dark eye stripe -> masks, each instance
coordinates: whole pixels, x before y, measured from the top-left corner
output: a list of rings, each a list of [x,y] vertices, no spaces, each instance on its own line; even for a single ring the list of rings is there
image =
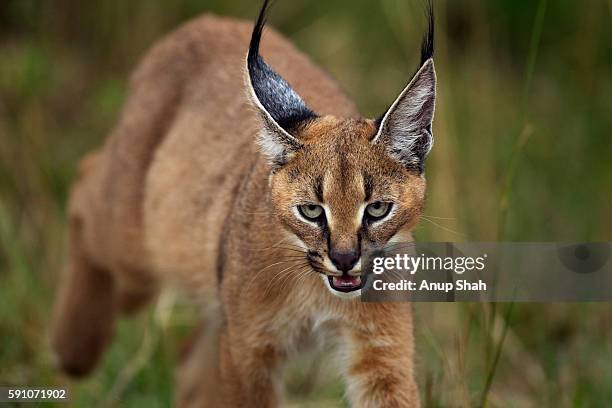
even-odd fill
[[[317,198],[319,202],[323,203],[324,202],[323,197],[323,181],[322,177],[318,177],[315,183],[315,189],[314,191]]]
[[[371,198],[373,189],[373,179],[369,174],[365,173],[363,174],[364,188],[364,193],[365,197],[364,201],[368,202]]]

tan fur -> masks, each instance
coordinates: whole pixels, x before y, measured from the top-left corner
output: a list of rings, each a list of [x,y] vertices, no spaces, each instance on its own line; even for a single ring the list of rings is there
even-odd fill
[[[425,180],[390,158],[382,147],[369,143],[376,130],[371,120],[342,118],[358,117],[354,104],[342,93],[334,81],[273,30],[267,32],[262,43],[262,56],[289,82],[315,111],[327,114],[299,131],[305,146],[287,165],[271,176],[270,167],[254,143],[261,124],[248,100],[243,70],[252,24],[206,15],[181,27],[153,48],[132,77],[129,96],[118,124],[101,150],[83,161],[80,178],[73,188],[70,204],[70,256],[55,312],[53,344],[63,368],[74,375],[91,371],[111,336],[116,312],[134,310],[156,294],[159,287],[170,283],[181,287],[200,301],[216,306],[218,323],[207,324],[205,340],[201,340],[181,372],[178,404],[187,406],[274,407],[281,402],[280,375],[284,362],[320,329],[334,327],[347,379],[347,397],[355,407],[418,407],[418,396],[413,374],[413,346],[411,314],[409,304],[371,304],[333,297],[320,277],[305,261],[303,247],[317,249],[325,259],[327,250],[316,230],[299,221],[290,210],[299,199],[311,199],[313,181],[323,180],[323,198],[331,213],[330,230],[332,245],[339,248],[355,247],[358,226],[356,215],[364,200],[363,174],[370,174],[375,181],[373,195],[382,194],[399,202],[394,220],[371,230],[363,250],[383,244],[396,234],[406,234],[417,221],[423,204]],[[200,391],[194,389],[197,380],[202,381]]]

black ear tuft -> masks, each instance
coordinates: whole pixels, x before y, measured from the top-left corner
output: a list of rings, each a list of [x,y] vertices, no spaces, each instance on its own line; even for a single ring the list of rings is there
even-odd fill
[[[427,8],[428,26],[423,38],[421,49],[421,65],[410,82],[387,111],[375,121],[378,131],[371,143],[383,143],[391,156],[410,168],[423,172],[425,159],[433,144],[432,123],[434,115],[436,91],[436,75],[433,61],[434,45],[434,15],[432,1],[428,0]]]
[[[254,27],[250,43],[247,59],[248,72],[251,85],[258,101],[274,121],[284,130],[289,132],[297,127],[301,123],[317,116],[283,78],[270,68],[259,54],[259,50],[262,33],[266,22],[266,15],[271,3],[269,0],[264,0],[260,13]]]
[[[433,58],[434,50],[434,11],[433,7],[432,0],[429,0],[427,6],[426,12],[428,20],[428,26],[426,31],[423,37],[421,49],[421,66],[429,59]]]

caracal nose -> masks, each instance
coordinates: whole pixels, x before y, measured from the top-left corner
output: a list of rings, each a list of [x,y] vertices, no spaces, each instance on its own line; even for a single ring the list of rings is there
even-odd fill
[[[329,256],[332,263],[341,271],[345,273],[351,270],[359,260],[360,256],[359,252],[355,250],[343,251],[336,250],[332,250]]]

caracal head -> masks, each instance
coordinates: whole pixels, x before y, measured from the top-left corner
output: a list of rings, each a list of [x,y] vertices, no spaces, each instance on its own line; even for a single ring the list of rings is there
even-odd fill
[[[325,286],[335,295],[346,298],[359,296],[363,283],[361,278],[363,254],[382,248],[391,240],[412,228],[418,220],[424,205],[425,193],[425,159],[433,144],[432,126],[436,92],[436,77],[433,59],[433,12],[429,14],[429,29],[424,38],[419,69],[385,113],[375,120],[360,118],[340,118],[313,112],[285,80],[265,64],[258,51],[268,2],[266,1],[255,26],[247,59],[247,86],[251,101],[262,121],[258,142],[270,165],[270,182],[272,210],[294,241],[301,247],[313,273],[319,273]]]

